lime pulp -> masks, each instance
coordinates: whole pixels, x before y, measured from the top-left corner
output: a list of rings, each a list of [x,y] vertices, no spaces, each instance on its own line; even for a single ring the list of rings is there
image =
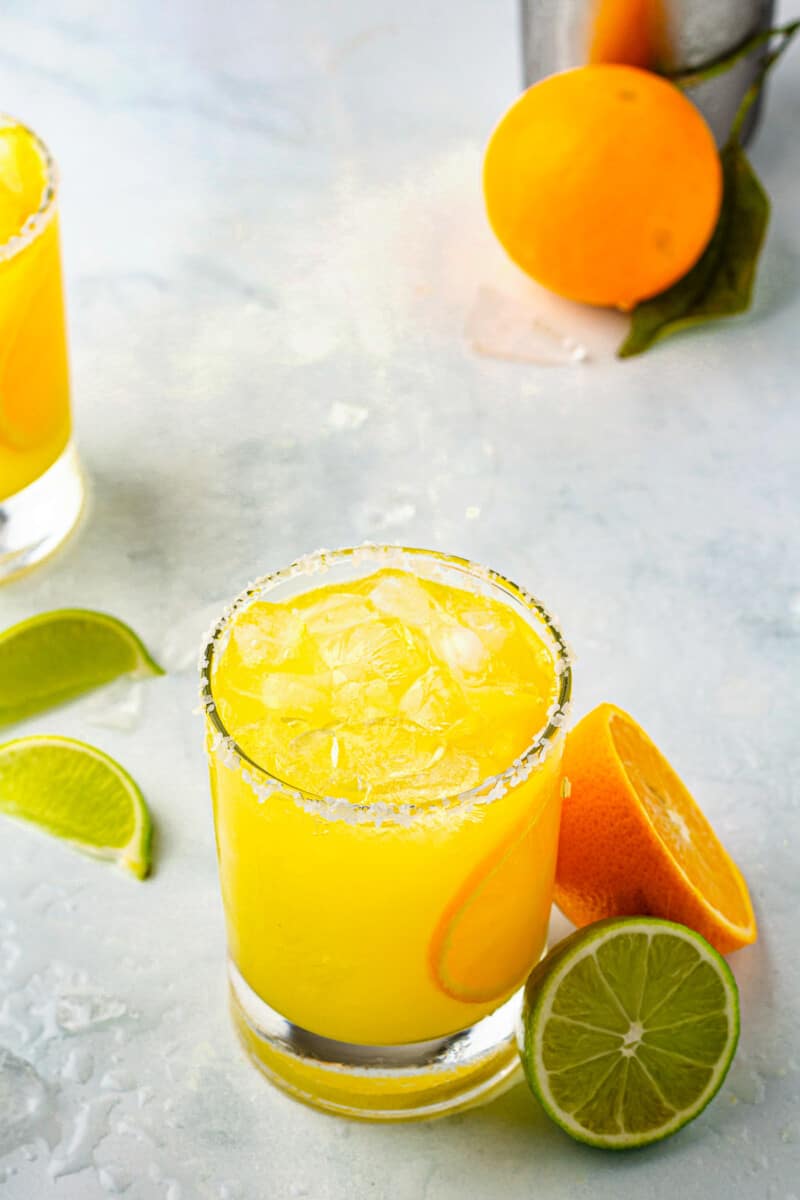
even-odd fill
[[[680,925],[651,917],[604,920],[578,931],[557,946],[532,973],[525,991],[523,1063],[530,1086],[551,1118],[576,1139],[602,1148],[620,1149],[643,1146],[674,1133],[698,1115],[719,1090],[735,1053],[739,1030],[738,992],[732,973],[724,960],[700,935]]]
[[[92,855],[113,861],[137,877],[144,878],[150,870],[152,825],[150,815],[140,789],[124,769],[103,752],[85,743],[57,736],[33,736],[10,741],[0,746],[0,813],[22,819]]]
[[[44,613],[19,623],[0,634],[0,727],[11,724],[68,701],[126,674],[141,676],[164,674],[137,635],[121,621],[104,613],[83,609],[63,609]]]

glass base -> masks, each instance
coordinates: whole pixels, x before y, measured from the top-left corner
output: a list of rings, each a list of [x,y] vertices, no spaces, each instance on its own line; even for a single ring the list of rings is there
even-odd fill
[[[306,1104],[352,1118],[379,1121],[421,1120],[448,1115],[495,1098],[515,1083],[522,1072],[515,1038],[523,994],[519,992],[495,1012],[467,1030],[431,1041],[391,1046],[362,1046],[324,1038],[296,1026],[266,1005],[245,981],[233,963],[229,963],[232,1014],[237,1031],[251,1062],[274,1084]]]
[[[38,479],[21,491],[0,502],[0,582],[22,573],[46,559],[60,546],[76,526],[83,511],[85,494],[82,475],[74,445],[69,444],[57,461]]]

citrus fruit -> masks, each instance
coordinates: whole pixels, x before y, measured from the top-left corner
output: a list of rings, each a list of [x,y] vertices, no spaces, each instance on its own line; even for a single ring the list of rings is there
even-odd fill
[[[0,726],[8,725],[69,700],[126,674],[140,676],[164,674],[135,633],[118,619],[100,612],[80,609],[63,609],[44,613],[12,626],[0,635]]]
[[[651,915],[681,922],[702,934],[721,953],[727,953],[756,940],[756,923],[746,884],[693,798],[659,750],[628,714],[610,704],[602,704],[581,720],[568,737],[562,766],[571,786],[563,806],[555,889],[556,904],[574,924],[581,926],[608,916]]]
[[[739,1004],[735,980],[725,961],[702,937],[682,926],[652,918],[602,921],[567,938],[534,970],[527,984],[523,1017],[523,1065],[530,1085],[550,1117],[575,1139],[603,1148],[622,1149],[643,1146],[671,1135],[699,1114],[718,1091],[734,1056],[739,1034]]]
[[[430,971],[438,987],[452,998],[471,1003],[501,1000],[521,985],[546,945],[554,865],[542,848],[557,845],[559,805],[551,802],[525,827],[512,834],[469,875],[441,917],[429,947]]]
[[[86,853],[114,861],[139,878],[144,878],[150,869],[151,819],[144,799],[136,783],[119,764],[98,749],[79,741],[55,736],[32,736],[8,742],[0,746],[0,812],[26,821],[69,842]]]
[[[588,60],[592,63],[620,63],[653,69],[668,53],[668,40],[665,25],[662,0],[596,0],[592,19]]]
[[[627,309],[669,287],[694,265],[710,239],[718,217],[722,194],[722,169],[713,137],[702,116],[674,85],[652,73],[627,65],[595,64],[555,74],[528,89],[501,119],[489,142],[484,161],[484,190],[490,225],[512,260],[537,281],[558,294],[591,304]]]

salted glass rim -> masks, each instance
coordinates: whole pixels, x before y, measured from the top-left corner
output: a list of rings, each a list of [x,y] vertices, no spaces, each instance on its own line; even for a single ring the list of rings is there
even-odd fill
[[[245,778],[264,799],[274,792],[290,795],[312,811],[334,808],[362,819],[390,819],[401,812],[414,815],[462,805],[493,803],[526,779],[533,769],[541,765],[564,726],[571,708],[573,655],[556,620],[538,599],[502,574],[463,557],[434,550],[387,543],[365,543],[359,546],[331,550],[321,549],[292,562],[289,566],[269,573],[249,584],[223,613],[204,640],[200,662],[202,708],[217,735],[217,744],[208,748],[211,755],[223,744],[229,756],[235,758],[245,771],[256,771],[257,779],[246,773]],[[533,613],[551,640],[550,649],[559,683],[558,695],[543,724],[526,748],[508,767],[489,776],[470,789],[423,804],[393,803],[391,797],[360,803],[356,800],[317,794],[281,778],[249,756],[227,730],[219,714],[214,697],[211,680],[215,648],[239,612],[280,585],[299,576],[311,577],[348,560],[355,566],[370,562],[392,566],[409,558],[432,560],[489,584]]]
[[[0,130],[10,127],[21,128],[32,140],[42,158],[45,170],[45,184],[38,208],[27,216],[19,232],[12,235],[4,242],[0,242],[0,264],[9,261],[18,255],[37,239],[50,221],[55,211],[58,194],[59,177],[56,162],[47,145],[37,133],[24,123],[10,114],[0,111]]]

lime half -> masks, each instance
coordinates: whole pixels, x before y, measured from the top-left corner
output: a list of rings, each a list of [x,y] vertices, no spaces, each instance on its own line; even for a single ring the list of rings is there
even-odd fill
[[[88,854],[114,861],[140,879],[145,877],[150,869],[151,819],[141,791],[127,772],[102,751],[82,742],[55,736],[32,736],[0,744],[0,813],[23,819],[67,841]]]
[[[682,926],[652,917],[602,920],[562,941],[532,973],[525,992],[523,1063],[529,1083],[550,1117],[574,1138],[598,1147],[623,1149],[643,1146],[671,1135],[699,1114],[716,1094],[733,1059],[739,1032],[738,993],[733,975],[722,957],[698,934]]]
[[[62,609],[41,614],[11,627],[0,635],[0,726],[8,725],[65,702],[126,674],[141,676],[164,674],[137,635],[124,623],[104,613],[81,609]]]

